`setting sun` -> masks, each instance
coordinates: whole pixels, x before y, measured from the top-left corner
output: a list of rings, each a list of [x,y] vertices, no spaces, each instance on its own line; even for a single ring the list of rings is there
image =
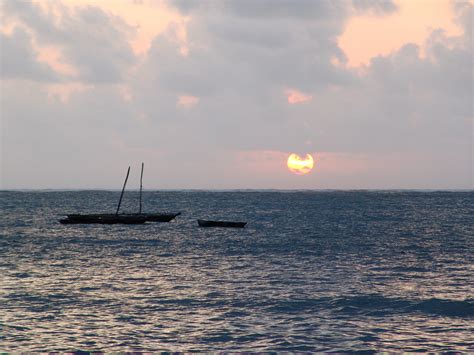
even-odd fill
[[[314,164],[314,160],[310,154],[305,154],[307,155],[303,158],[298,155],[294,153],[292,153],[288,158],[287,163],[288,169],[292,172],[298,175],[303,175],[309,173],[312,169]]]

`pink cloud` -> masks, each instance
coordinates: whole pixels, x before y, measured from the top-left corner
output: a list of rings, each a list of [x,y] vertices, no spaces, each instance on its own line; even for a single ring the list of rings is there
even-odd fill
[[[184,108],[189,108],[194,106],[199,102],[199,98],[194,96],[188,95],[180,95],[178,99],[177,106],[186,107]]]
[[[297,104],[302,103],[308,101],[312,99],[312,96],[310,95],[305,94],[297,90],[293,89],[289,89],[285,91],[286,97],[287,95],[287,100],[289,104]]]
[[[60,74],[71,77],[77,77],[79,74],[77,69],[72,64],[68,63],[64,57],[62,50],[59,47],[50,45],[48,46],[40,46],[34,40],[33,44],[38,55],[38,60],[47,64],[55,71]]]

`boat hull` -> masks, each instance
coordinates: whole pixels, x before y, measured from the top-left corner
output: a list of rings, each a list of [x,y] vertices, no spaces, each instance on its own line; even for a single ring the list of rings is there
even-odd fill
[[[67,215],[65,219],[60,219],[59,222],[63,224],[142,224],[146,222],[169,222],[181,213],[174,213],[172,214],[100,214],[73,214]]]
[[[216,227],[237,228],[244,228],[247,223],[248,222],[240,222],[220,221],[199,220],[198,221],[198,225],[201,227]]]
[[[181,214],[179,211],[178,213],[168,214],[141,214],[141,215],[145,216],[147,221],[152,222],[169,222]]]
[[[99,214],[89,214],[87,215],[74,214],[70,215],[67,215],[67,217],[58,221],[62,224],[144,224],[148,219],[144,216],[135,215],[131,215]]]

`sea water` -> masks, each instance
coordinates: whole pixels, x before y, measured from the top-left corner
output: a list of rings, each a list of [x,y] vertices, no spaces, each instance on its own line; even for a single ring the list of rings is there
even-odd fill
[[[172,223],[148,223],[144,225],[60,225],[57,220],[65,213],[114,213],[120,192],[115,191],[1,192],[0,283],[0,351],[236,351],[474,351],[474,192],[345,191],[297,192],[245,191],[223,192],[191,191],[143,192],[144,212],[170,211],[183,213]],[[200,228],[195,221],[199,218],[249,222],[245,229]],[[125,192],[123,212],[135,212],[138,208],[138,192]]]

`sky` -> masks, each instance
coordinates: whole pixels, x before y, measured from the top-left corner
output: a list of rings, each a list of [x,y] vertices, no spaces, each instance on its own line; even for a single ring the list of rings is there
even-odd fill
[[[128,186],[137,189],[141,162],[145,162],[144,187],[148,189],[473,189],[473,1],[415,0],[299,0],[207,0],[203,1],[99,0],[57,0],[49,1],[1,0],[0,5],[0,41],[1,189],[120,189],[128,166],[132,168]],[[289,154],[312,155],[315,164],[310,174],[292,174],[286,164]]]

